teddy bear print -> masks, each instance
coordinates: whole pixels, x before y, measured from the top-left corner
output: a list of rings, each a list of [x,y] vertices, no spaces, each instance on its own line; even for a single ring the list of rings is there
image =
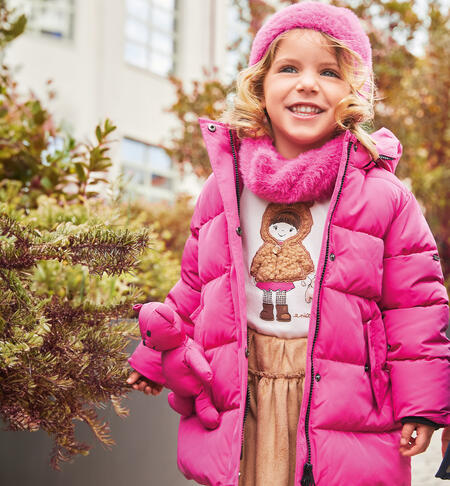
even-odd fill
[[[291,321],[286,297],[286,293],[295,288],[293,281],[301,281],[307,288],[305,295],[306,302],[310,301],[314,279],[310,276],[307,284],[305,280],[314,270],[314,265],[310,255],[303,244],[303,239],[310,233],[313,222],[310,208],[313,202],[299,202],[292,204],[269,203],[262,217],[260,232],[263,243],[256,253],[251,264],[250,273],[254,278],[257,287],[263,291],[260,318],[267,321],[274,321],[274,305],[271,293],[275,292],[276,321],[287,322]]]

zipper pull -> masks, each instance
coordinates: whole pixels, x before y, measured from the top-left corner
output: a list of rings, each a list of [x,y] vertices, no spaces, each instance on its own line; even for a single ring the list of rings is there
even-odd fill
[[[314,481],[314,479],[312,471],[312,464],[308,462],[304,464],[303,475],[301,481],[301,486],[316,486],[316,484]]]

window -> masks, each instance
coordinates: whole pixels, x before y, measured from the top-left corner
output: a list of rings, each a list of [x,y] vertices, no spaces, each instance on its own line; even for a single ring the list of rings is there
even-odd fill
[[[126,0],[125,40],[124,51],[125,61],[133,65],[153,72],[165,77],[173,71],[174,65],[176,38],[176,0]]]
[[[143,196],[150,200],[165,199],[171,199],[173,195],[174,175],[176,174],[172,168],[172,163],[170,158],[162,148],[144,143],[130,138],[124,138],[122,141],[121,151],[122,169],[128,184],[129,191],[138,196]]]
[[[31,31],[50,36],[60,38],[72,39],[74,26],[74,0],[11,0],[10,5],[26,15],[28,20],[27,29]]]

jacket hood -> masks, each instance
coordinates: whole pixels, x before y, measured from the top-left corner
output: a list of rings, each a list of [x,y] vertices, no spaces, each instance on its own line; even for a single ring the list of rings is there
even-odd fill
[[[373,140],[376,144],[376,147],[380,156],[378,162],[382,167],[391,172],[394,173],[401,156],[403,148],[397,137],[387,128],[383,127],[370,135]]]

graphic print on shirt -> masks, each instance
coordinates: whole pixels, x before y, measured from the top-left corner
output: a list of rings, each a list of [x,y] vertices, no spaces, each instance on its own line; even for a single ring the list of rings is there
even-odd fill
[[[301,285],[305,287],[304,298],[306,303],[311,303],[314,286],[314,264],[310,254],[303,244],[303,239],[310,233],[313,221],[310,209],[312,202],[299,202],[292,204],[269,203],[262,216],[260,233],[263,243],[257,251],[253,258],[250,269],[250,274],[254,279],[256,285],[262,292],[262,309],[258,317],[266,321],[290,322],[292,317],[289,311],[289,291],[295,288],[294,281],[301,281]],[[273,294],[275,294],[275,314],[274,309]]]

